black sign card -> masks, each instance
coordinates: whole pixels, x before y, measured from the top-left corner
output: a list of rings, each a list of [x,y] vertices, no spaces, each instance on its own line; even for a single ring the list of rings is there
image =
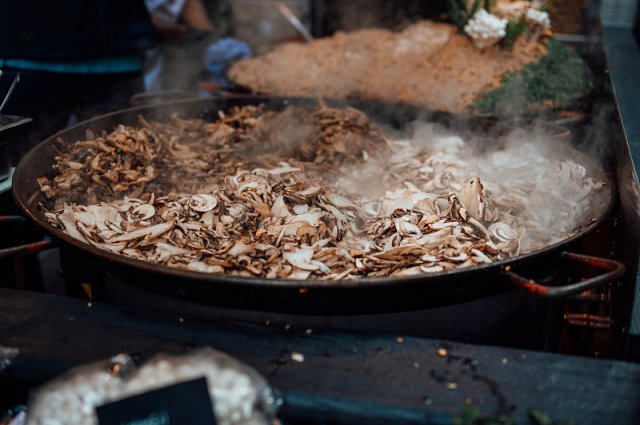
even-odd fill
[[[180,383],[134,396],[97,407],[96,412],[99,425],[211,425],[216,423],[205,377]]]

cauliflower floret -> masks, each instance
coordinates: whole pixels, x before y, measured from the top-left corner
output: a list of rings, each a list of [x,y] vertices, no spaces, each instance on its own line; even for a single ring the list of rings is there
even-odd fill
[[[549,16],[547,12],[529,8],[526,13],[526,20],[529,24],[542,27],[544,29],[550,28],[551,24]]]
[[[471,37],[475,45],[480,49],[484,49],[492,46],[499,42],[504,37],[506,33],[505,29],[508,21],[497,17],[481,9],[473,15],[464,28],[465,33]]]

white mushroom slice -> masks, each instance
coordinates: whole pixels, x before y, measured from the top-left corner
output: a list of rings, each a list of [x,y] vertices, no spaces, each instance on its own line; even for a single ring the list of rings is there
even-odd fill
[[[420,266],[420,270],[425,273],[435,273],[444,271],[444,267],[440,266],[426,266],[422,265],[424,266]]]
[[[413,267],[412,267],[400,269],[396,271],[391,275],[393,276],[399,277],[414,276],[419,275],[423,273],[421,266],[415,266]]]
[[[305,222],[312,226],[316,227],[319,226],[321,219],[323,215],[321,212],[318,211],[292,216],[286,221],[290,223]]]
[[[161,235],[171,230],[174,226],[174,221],[165,223],[161,223],[156,225],[143,228],[118,236],[108,241],[108,242],[113,243],[131,241],[140,238],[145,237],[151,239]]]
[[[443,257],[445,258],[452,261],[458,262],[462,262],[467,260],[469,255],[463,252],[461,252],[454,256],[450,256],[446,255]]]
[[[376,245],[375,241],[368,239],[361,239],[353,241],[349,244],[349,248],[358,250],[363,252],[364,253],[369,253]]]
[[[392,250],[400,243],[402,239],[400,235],[398,233],[394,233],[393,235],[386,239],[383,248],[383,253],[387,253]]]
[[[187,265],[187,269],[194,271],[208,273],[224,273],[224,268],[220,266],[207,264],[203,262],[192,262]]]
[[[403,218],[399,218],[395,220],[395,224],[396,230],[400,235],[405,236],[414,236],[419,237],[423,235],[419,227],[402,219]]]
[[[429,214],[434,215],[435,211],[433,207],[433,202],[430,198],[425,198],[420,200],[415,203],[414,204],[412,208],[419,211],[425,212]]]
[[[279,167],[271,169],[266,170],[267,173],[273,175],[277,175],[291,173],[295,172],[300,171],[300,168],[294,167],[289,164],[285,162],[281,162]]]
[[[214,215],[213,211],[210,211],[203,213],[201,217],[201,221],[207,228],[211,228],[213,225],[213,219]]]
[[[307,280],[311,274],[311,271],[298,269],[294,269],[287,277],[290,279],[299,280]]]
[[[134,208],[131,214],[135,216],[139,220],[147,220],[155,215],[155,209],[153,205],[147,204],[143,204]]]
[[[95,236],[93,231],[82,223],[78,221],[75,224],[77,229],[86,239],[90,244],[94,244],[95,243],[94,238]]]
[[[82,223],[78,222],[78,229],[85,237],[87,242],[91,245],[99,248],[105,250],[116,253],[120,253],[126,246],[126,243],[103,243],[95,241],[91,238],[95,237],[92,234]]]
[[[74,220],[80,222],[86,226],[93,227],[95,227],[96,223],[96,220],[94,215],[89,212],[85,211],[79,211],[73,213]]]
[[[216,197],[212,195],[206,194],[197,194],[192,196],[189,202],[189,206],[192,210],[203,213],[210,211],[216,207],[218,202]]]
[[[318,270],[324,274],[328,274],[332,271],[331,270],[326,264],[321,261],[317,260],[313,260],[309,263],[313,266],[317,267]]]
[[[118,234],[122,234],[120,232],[116,232],[112,230],[108,229],[100,231],[99,230],[98,234],[103,240],[107,240],[112,238],[118,235]]]
[[[276,217],[289,217],[292,215],[287,206],[284,200],[284,196],[280,195],[275,201],[271,209],[271,213]]]
[[[140,260],[145,260],[146,258],[141,254],[139,250],[130,248],[128,249],[123,249],[121,252],[126,255]]]
[[[380,213],[381,209],[381,204],[378,202],[369,202],[365,204],[364,204],[362,208],[365,213],[371,216],[376,216]]]
[[[119,226],[122,219],[117,209],[110,205],[106,204],[102,204],[100,205],[91,205],[86,208],[87,212],[91,213],[94,217],[95,221],[95,226],[100,230],[109,230],[109,223],[113,223],[117,227]]]
[[[127,233],[120,227],[116,223],[108,222],[110,221],[105,221],[104,223],[106,228],[102,231],[107,231],[105,232],[111,231],[117,233],[115,234],[120,234]],[[97,227],[100,228],[100,226]]]
[[[122,251],[126,245],[127,244],[113,244],[107,243],[103,244],[103,243],[92,242],[90,241],[91,244],[102,249],[112,252],[117,253],[123,252]]]
[[[237,257],[241,255],[252,255],[255,251],[254,247],[240,240],[239,240],[228,250],[227,254],[233,257]]]
[[[306,198],[314,196],[321,192],[322,188],[319,186],[312,186],[302,191],[295,193],[298,195]]]
[[[507,242],[518,238],[518,232],[513,229],[508,225],[502,222],[498,222],[490,225],[488,230],[492,237],[496,240],[500,242]]]
[[[419,245],[426,248],[430,248],[437,247],[443,244],[447,239],[451,238],[452,233],[451,228],[445,228],[438,231],[430,233],[424,235],[420,238],[414,241]]]
[[[479,178],[475,177],[468,181],[468,182],[458,194],[458,199],[469,215],[478,220],[482,220],[484,216],[485,205],[484,194],[484,190]]]
[[[490,233],[486,227],[481,223],[472,217],[468,217],[468,223],[469,223],[476,227],[482,233],[484,237],[488,238],[490,235]]]
[[[276,248],[275,246],[268,244],[258,243],[260,244],[255,244],[255,249],[259,251],[268,251]]]
[[[66,164],[70,169],[77,170],[81,169],[85,166],[81,163],[72,161],[68,161]]]
[[[87,242],[86,238],[79,232],[75,225],[75,221],[73,218],[73,211],[71,207],[65,204],[63,212],[57,216],[59,220],[62,224],[69,235],[74,238],[83,242]]]
[[[418,169],[420,173],[429,175],[434,172],[434,168],[428,165],[426,165]]]
[[[336,207],[339,208],[357,208],[353,202],[347,198],[341,195],[333,193],[328,193],[326,196],[328,201]]]
[[[414,206],[422,201],[429,199],[435,199],[437,195],[420,191],[415,193],[414,192],[411,196],[412,205],[412,209]]]
[[[331,238],[327,238],[319,240],[311,246],[314,248],[317,249],[323,248],[331,242]]]
[[[272,233],[284,236],[296,236],[298,229],[305,224],[302,222],[295,222],[283,225],[278,225],[270,226],[268,230]]]
[[[426,254],[421,257],[421,259],[422,261],[427,262],[437,262],[438,260],[438,258],[432,255]]]
[[[161,242],[160,242],[156,244],[157,249],[160,250],[165,251],[173,255],[180,255],[189,253],[189,250],[179,247],[167,243]]]
[[[188,233],[188,231],[195,231],[199,230],[203,227],[200,223],[188,222],[186,223],[177,223],[178,226],[186,233]]]
[[[460,225],[460,223],[458,222],[454,222],[448,221],[444,219],[442,219],[428,226],[434,230],[442,230],[442,229],[455,227]]]
[[[494,262],[485,254],[481,251],[475,248],[470,251],[475,255],[474,259],[481,263],[484,263],[489,264]]]
[[[433,205],[435,210],[434,212],[439,215],[444,216],[448,215],[451,207],[451,205],[448,199],[441,197],[439,197],[434,200]]]
[[[293,206],[293,210],[295,214],[299,215],[300,214],[304,214],[308,212],[309,212],[309,205],[305,204],[297,204]]]
[[[311,264],[314,254],[314,249],[310,248],[301,248],[296,251],[283,253],[283,258],[290,264],[295,267],[303,270],[314,271],[319,270],[319,265]]]
[[[139,205],[145,203],[140,200],[135,198],[130,198],[125,196],[125,197],[122,202],[118,205],[118,208],[117,208],[119,212],[124,212],[128,211],[131,207],[135,207]]]
[[[394,199],[383,199],[381,207],[381,214],[388,215],[392,213],[396,210],[405,210],[410,209],[414,206],[413,197],[408,191],[405,195]]]
[[[177,137],[173,136],[170,141],[168,150],[171,156],[175,157],[177,159],[194,159],[198,157],[198,153],[192,150],[189,146],[183,145],[177,142]]]
[[[235,220],[232,216],[228,215],[225,214],[220,217],[220,222],[224,223],[225,224],[231,224],[235,222]]]
[[[255,190],[260,188],[261,187],[260,183],[259,183],[255,181],[251,181],[242,184],[238,186],[238,192],[241,193],[248,190]]]
[[[420,255],[423,251],[422,247],[411,244],[412,245],[398,246],[387,246],[383,247],[383,251],[372,255],[376,256],[374,257],[385,259],[397,260],[398,257],[410,255]]]
[[[433,180],[433,187],[436,189],[445,189],[447,186],[447,182],[448,174],[447,174],[443,172],[439,172],[434,175]]]

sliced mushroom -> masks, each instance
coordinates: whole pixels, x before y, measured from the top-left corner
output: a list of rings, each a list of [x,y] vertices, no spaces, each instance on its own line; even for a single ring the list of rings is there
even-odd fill
[[[492,238],[499,242],[507,242],[518,239],[518,232],[513,229],[505,223],[501,222],[497,222],[490,225],[488,230]]]
[[[213,210],[217,206],[218,202],[216,197],[212,195],[206,194],[197,194],[192,196],[189,202],[189,207],[193,210],[198,212],[203,213]]]
[[[143,204],[134,208],[131,214],[135,216],[139,220],[147,220],[155,215],[155,209],[153,205],[147,204]]]
[[[175,224],[172,220],[171,222],[162,223],[155,225],[143,228],[127,233],[118,236],[114,238],[109,241],[111,243],[130,241],[141,238],[154,238],[163,234],[167,232],[173,228]]]

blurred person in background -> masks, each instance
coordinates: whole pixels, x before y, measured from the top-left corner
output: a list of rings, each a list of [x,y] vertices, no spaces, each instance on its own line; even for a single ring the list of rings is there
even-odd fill
[[[46,0],[5,0],[0,15],[0,68],[5,73],[0,83],[0,92],[4,93],[16,73],[21,72],[21,79],[4,113],[34,118],[33,124],[27,127],[20,143],[12,143],[14,162],[37,142],[72,123],[102,113],[127,106],[130,95],[143,91],[143,70],[144,52],[155,44],[155,32],[143,0],[57,0],[53,2]]]
[[[202,66],[201,54],[205,47],[213,38],[214,27],[201,0],[144,0],[160,41],[156,47],[147,51],[146,55],[145,78],[145,91],[166,91],[175,90],[194,91]]]
[[[147,53],[147,64],[145,74],[145,87],[147,91],[165,93],[175,91],[181,91],[188,95],[206,95],[213,91],[231,86],[226,77],[227,68],[236,60],[251,57],[251,51],[246,43],[233,38],[221,37],[224,31],[218,30],[213,25],[209,11],[214,4],[206,4],[201,0],[144,0],[161,41],[158,46]]]

